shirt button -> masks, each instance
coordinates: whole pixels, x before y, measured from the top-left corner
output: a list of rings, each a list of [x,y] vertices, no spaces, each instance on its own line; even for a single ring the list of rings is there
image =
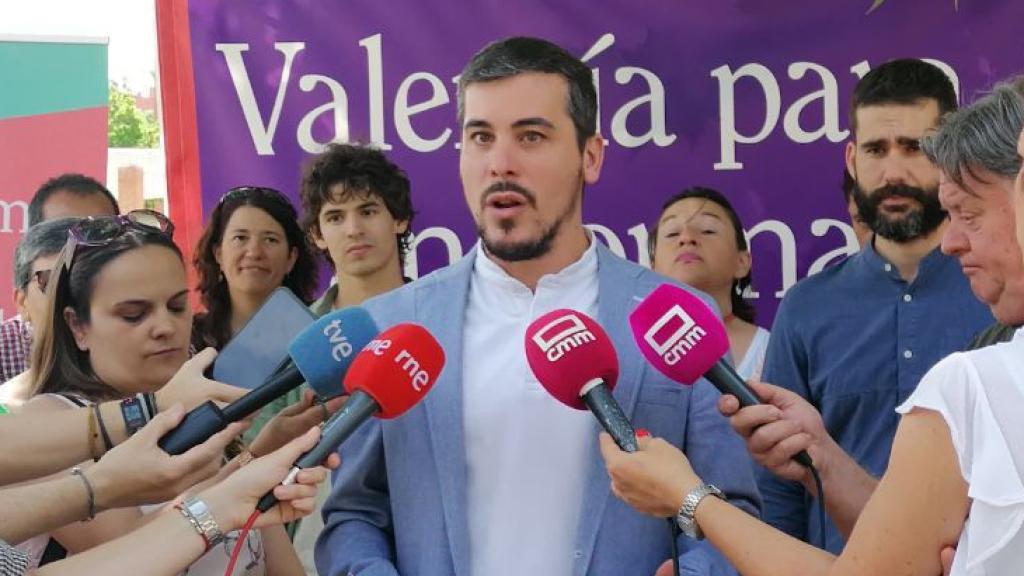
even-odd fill
[[[909,294],[905,294],[903,297],[903,301],[908,303],[912,301],[913,297]]]
[[[884,268],[886,272],[891,272],[892,268],[892,265],[888,263],[886,264],[885,264]]]
[[[579,550],[575,550],[573,553],[574,558],[578,560],[582,558],[583,557],[583,553]]]
[[[909,359],[913,357],[913,355],[912,351],[908,349],[903,352],[903,356],[905,359]]]

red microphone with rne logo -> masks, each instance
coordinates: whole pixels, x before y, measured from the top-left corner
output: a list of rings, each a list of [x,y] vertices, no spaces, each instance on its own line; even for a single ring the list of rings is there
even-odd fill
[[[579,410],[589,409],[624,452],[635,452],[638,446],[635,431],[612,394],[618,377],[619,367],[616,353],[608,335],[595,320],[580,312],[568,309],[559,309],[539,317],[526,329],[525,346],[528,363],[537,380],[555,398],[567,406]]]
[[[324,425],[319,442],[296,461],[291,472],[281,484],[291,484],[299,470],[318,465],[362,424],[372,416],[388,420],[400,416],[419,402],[430,390],[444,366],[445,354],[439,343],[423,326],[403,322],[379,334],[364,347],[353,360],[344,379],[344,387],[350,396],[343,407]],[[277,502],[271,491],[260,500],[257,509],[264,513]]]

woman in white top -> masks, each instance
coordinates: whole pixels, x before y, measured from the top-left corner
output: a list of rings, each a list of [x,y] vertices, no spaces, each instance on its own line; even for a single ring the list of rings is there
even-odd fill
[[[154,392],[166,384],[188,358],[192,316],[183,257],[171,238],[173,227],[166,217],[150,211],[134,211],[122,216],[83,220],[71,228],[70,239],[55,264],[47,294],[47,310],[34,345],[30,371],[36,396],[23,406],[24,414],[45,414],[72,406],[128,397],[144,392]],[[253,532],[243,549],[236,574],[297,575],[304,574],[284,529],[278,525]],[[136,508],[105,511],[89,522],[74,523],[51,533],[72,555],[127,533],[142,524],[142,512]],[[230,552],[221,544],[203,556],[189,574],[221,575],[226,567]],[[225,475],[238,466],[235,462],[221,470]]]
[[[722,314],[730,343],[731,353],[740,376],[747,379],[760,377],[770,332],[755,324],[755,309],[741,294],[751,283],[752,260],[740,219],[729,201],[719,191],[702,187],[692,187],[671,197],[664,203],[658,220],[649,237],[649,251],[653,269],[657,272],[705,292],[714,298]]]
[[[842,554],[838,558],[782,533],[712,496],[692,502],[692,519],[701,531],[745,576],[778,575],[931,575],[940,573],[940,550],[956,544],[952,576],[1016,575],[1024,573],[1024,430],[1020,418],[1024,403],[1024,333],[1019,331],[1012,342],[952,355],[932,367],[899,410],[902,415],[887,470],[861,513]],[[971,183],[1003,186],[1014,197],[1018,244],[1024,248],[1024,77],[1000,86],[975,104],[945,118],[939,132],[921,145],[943,171],[942,186],[956,186],[971,195]],[[683,454],[662,440],[644,439],[637,454],[621,453],[607,437],[600,440],[615,493],[639,510],[653,515],[674,516],[688,493],[702,485]],[[967,200],[958,205],[949,199],[954,190],[940,191],[957,226],[984,226],[984,204]]]

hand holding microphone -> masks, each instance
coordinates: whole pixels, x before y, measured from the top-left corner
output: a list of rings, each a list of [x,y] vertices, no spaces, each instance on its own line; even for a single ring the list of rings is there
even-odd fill
[[[444,366],[445,355],[440,345],[425,328],[414,324],[399,324],[383,332],[367,344],[352,362],[344,381],[344,388],[350,395],[349,399],[324,427],[319,442],[295,461],[291,472],[281,484],[290,485],[300,470],[318,465],[362,424],[372,416],[388,420],[401,415],[418,403],[430,390]],[[276,498],[272,492],[265,495],[258,503],[257,510],[264,512],[274,505]]]
[[[677,286],[663,283],[638,305],[629,318],[635,341],[647,361],[669,378],[682,384],[692,385],[702,376],[712,383],[719,391],[736,397],[741,407],[764,404],[758,396],[723,358],[729,349],[729,341],[724,326],[711,309],[696,296]],[[810,467],[812,462],[808,454],[801,450],[793,458],[802,465]]]
[[[338,384],[343,378],[356,352],[372,339],[377,332],[376,327],[366,310],[358,307],[349,307],[329,313],[308,327],[295,338],[289,347],[290,363],[270,377],[263,384],[222,409],[209,400],[189,413],[181,425],[160,440],[159,446],[170,454],[181,454],[221,430],[229,424],[243,419],[305,381],[322,397],[332,397],[341,393]]]

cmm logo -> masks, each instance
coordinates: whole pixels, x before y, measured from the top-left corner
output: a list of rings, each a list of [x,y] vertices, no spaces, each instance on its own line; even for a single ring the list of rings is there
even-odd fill
[[[696,346],[707,333],[683,309],[680,305],[676,304],[654,323],[644,335],[645,340],[659,356],[669,365],[675,365],[691,350]]]
[[[549,361],[555,362],[561,358],[568,352],[585,344],[597,340],[594,335],[577,315],[569,314],[553,320],[541,328],[532,336],[532,340],[545,354]]]

